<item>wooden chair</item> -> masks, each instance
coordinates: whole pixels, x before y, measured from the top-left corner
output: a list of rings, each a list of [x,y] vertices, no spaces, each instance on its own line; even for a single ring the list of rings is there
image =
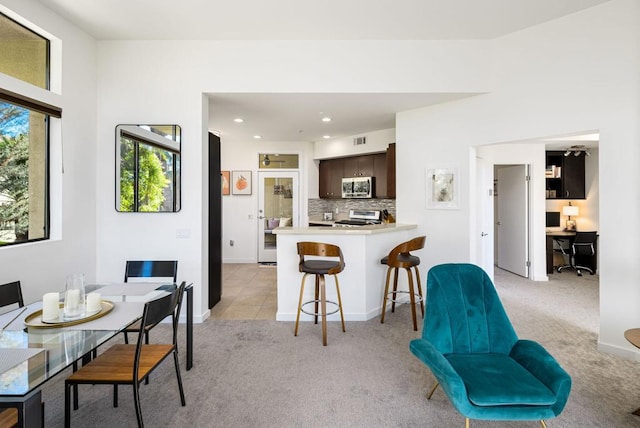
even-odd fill
[[[177,277],[177,268],[178,262],[174,260],[159,261],[149,260],[144,261],[127,261],[125,269],[124,282],[129,283],[131,278],[135,281],[156,282],[164,282],[171,281],[171,283],[176,283]],[[140,323],[136,322],[124,330],[125,343],[129,343],[128,337],[128,333],[135,333],[139,331],[140,327]],[[144,333],[145,339],[145,343],[149,345],[149,330],[155,326],[150,326]]]
[[[0,285],[0,307],[7,306],[13,304],[18,304],[18,307],[23,307],[24,305],[23,298],[21,290],[21,284],[19,280],[12,282]]]
[[[420,263],[420,258],[410,254],[410,251],[415,251],[424,248],[426,236],[420,236],[406,242],[401,243],[391,250],[390,254],[381,259],[381,263],[387,265],[387,274],[382,308],[381,323],[384,323],[387,302],[389,299],[392,303],[392,312],[395,312],[395,305],[398,301],[397,294],[401,293],[409,295],[411,307],[414,331],[418,330],[417,323],[415,305],[419,301],[421,309],[423,319],[424,317],[424,305],[422,293],[420,276],[418,266]],[[398,272],[401,267],[407,271],[409,291],[397,291],[398,281]],[[389,292],[390,279],[392,271],[394,272],[393,291]],[[417,294],[415,291],[412,272],[411,272],[412,267],[415,272],[417,288]],[[391,294],[392,298],[387,297]]]
[[[314,316],[316,325],[318,321],[318,316],[322,317],[322,325],[323,345],[327,346],[327,332],[326,317],[339,311],[341,319],[343,332],[346,332],[345,326],[337,274],[341,272],[345,266],[342,251],[338,246],[330,244],[314,242],[297,242],[297,248],[300,259],[299,264],[299,271],[304,273],[301,283],[300,295],[295,327],[294,335],[297,336],[299,324],[300,313],[302,312]],[[338,302],[326,301],[325,275],[333,275],[335,282]],[[315,290],[314,299],[303,303],[304,290],[306,278],[311,274],[315,275]],[[314,312],[307,312],[302,307],[312,303],[316,306]],[[333,312],[327,313],[326,303],[333,304],[336,308]],[[325,260],[315,258],[306,260],[305,256],[324,257],[333,258],[329,260]]]
[[[141,382],[166,358],[173,355],[181,402],[182,407],[186,405],[180,372],[177,343],[177,330],[181,299],[186,283],[182,282],[172,293],[146,303],[144,309],[137,344],[116,344],[71,375],[65,381],[65,427],[70,428],[71,407],[71,395],[72,387],[81,384],[110,384],[114,385],[113,396],[113,406],[118,407],[118,385],[132,385],[134,404],[136,412],[138,427],[143,427],[143,421],[140,404],[139,387]],[[171,344],[143,344],[143,339],[145,327],[156,324],[168,316],[172,317],[173,331]]]

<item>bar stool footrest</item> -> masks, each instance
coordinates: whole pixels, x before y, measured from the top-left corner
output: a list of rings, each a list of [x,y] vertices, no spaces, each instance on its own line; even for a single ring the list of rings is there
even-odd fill
[[[388,296],[387,300],[388,302],[399,303],[411,303],[405,300],[401,300],[390,298]],[[416,293],[414,293],[414,299],[415,303],[419,303],[423,301],[423,297],[420,295]],[[410,292],[408,291],[400,290],[402,291],[388,292],[387,295],[400,294],[410,294]]]
[[[316,313],[317,312],[309,312],[303,309],[305,305],[316,303],[320,303],[323,301],[319,300],[311,300],[306,302],[305,302],[301,305],[300,310],[302,312],[308,315],[315,316],[320,316],[324,315],[320,312]],[[339,304],[333,301],[326,300],[326,303],[334,305],[336,309],[330,312],[327,312],[326,315],[331,315],[339,312],[340,310]]]

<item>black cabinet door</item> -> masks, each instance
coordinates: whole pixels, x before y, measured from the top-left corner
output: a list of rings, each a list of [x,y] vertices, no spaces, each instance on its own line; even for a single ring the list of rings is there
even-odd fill
[[[586,195],[585,188],[585,159],[583,154],[576,158],[573,154],[564,158],[563,191],[563,197],[566,199],[584,199]]]
[[[546,199],[585,199],[586,195],[585,176],[585,159],[583,154],[577,157],[572,154],[568,156],[564,156],[564,151],[548,151],[546,154],[546,166],[547,170],[546,183]],[[560,173],[556,172],[559,167]],[[550,176],[553,171],[554,176]]]

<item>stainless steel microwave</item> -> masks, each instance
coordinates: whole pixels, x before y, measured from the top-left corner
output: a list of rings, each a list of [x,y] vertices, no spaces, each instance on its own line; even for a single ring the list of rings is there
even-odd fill
[[[374,177],[353,177],[351,178],[342,178],[342,198],[374,198]]]

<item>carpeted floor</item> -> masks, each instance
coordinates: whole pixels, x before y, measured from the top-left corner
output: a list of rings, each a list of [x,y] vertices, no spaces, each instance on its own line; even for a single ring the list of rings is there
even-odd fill
[[[141,386],[142,408],[146,426],[160,427],[463,427],[464,419],[453,408],[440,389],[429,402],[424,396],[433,383],[432,375],[408,350],[409,341],[420,334],[411,329],[409,307],[403,304],[380,325],[379,318],[364,322],[347,322],[347,333],[342,333],[337,323],[329,323],[329,346],[322,347],[320,326],[303,322],[298,338],[293,336],[293,323],[270,321],[245,321],[211,320],[195,326],[195,367],[188,372],[182,369],[187,405],[181,408],[172,364],[168,360],[154,374],[150,384]],[[498,270],[496,274],[497,289],[520,337],[538,340],[556,357],[573,378],[573,389],[565,411],[560,417],[547,421],[549,427],[640,427],[640,418],[630,414],[640,403],[639,364],[597,352],[596,347],[598,320],[598,277],[587,276],[579,278],[569,273],[562,273],[563,282],[555,275],[549,283],[532,282]],[[128,390],[121,388],[119,409],[111,408],[111,387],[95,385],[80,387],[80,410],[72,412],[72,427],[135,427],[135,415]],[[44,387],[47,427],[62,427],[64,422],[63,374]],[[471,427],[540,427],[537,422],[502,422],[472,421]],[[169,337],[169,326],[159,325],[152,334],[152,338]]]

